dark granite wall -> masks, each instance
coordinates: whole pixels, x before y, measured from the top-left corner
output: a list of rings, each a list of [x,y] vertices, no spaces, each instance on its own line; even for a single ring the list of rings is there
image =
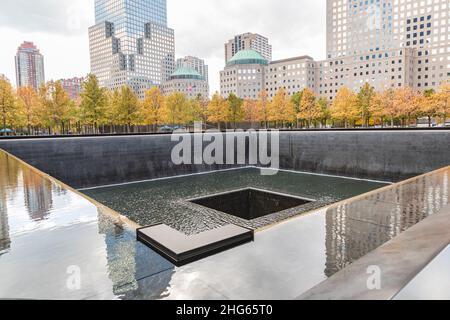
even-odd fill
[[[325,132],[282,132],[280,139],[280,160],[281,168],[286,169],[382,180],[397,181],[450,165],[450,131],[364,131],[346,132],[329,131]],[[176,142],[171,142],[170,135],[142,136],[98,137],[47,139],[0,140],[0,148],[13,154],[41,170],[74,187],[80,188],[158,178],[230,168],[230,166],[218,165],[178,166],[171,163],[171,151]]]

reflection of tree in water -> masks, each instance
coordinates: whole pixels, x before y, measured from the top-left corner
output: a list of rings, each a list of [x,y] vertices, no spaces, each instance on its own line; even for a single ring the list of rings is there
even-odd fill
[[[157,254],[143,245],[136,241],[136,237],[135,232],[115,223],[113,218],[103,213],[99,210],[99,233],[104,235],[106,245],[109,276],[113,284],[113,288],[114,294],[124,299],[133,299],[136,297],[143,298],[142,294],[148,299],[157,299],[162,297],[163,293],[167,291],[172,275],[161,271],[169,269],[174,267]],[[149,277],[154,273],[155,277]],[[144,278],[147,278],[143,281],[138,281]]]
[[[23,173],[24,198],[26,207],[29,214],[31,220],[36,221],[41,221],[46,219],[49,215],[53,205],[52,188],[52,183],[47,179],[37,174],[31,170],[24,170]]]
[[[449,194],[449,184],[450,170],[420,178],[413,182],[380,193],[348,204],[329,209],[326,215],[326,225],[327,233],[326,242],[327,258],[325,274],[329,277],[347,266],[400,234],[432,214],[436,214],[446,205],[450,203]]]
[[[10,247],[11,240],[10,242],[8,215],[8,210],[7,201],[15,196],[18,190],[20,166],[21,166],[19,162],[0,151],[0,256],[6,252]]]

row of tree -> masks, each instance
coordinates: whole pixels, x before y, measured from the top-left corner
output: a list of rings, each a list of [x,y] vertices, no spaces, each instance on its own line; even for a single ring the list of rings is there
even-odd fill
[[[157,87],[147,90],[144,100],[140,101],[134,92],[127,85],[112,91],[101,88],[96,77],[90,74],[84,83],[80,98],[75,101],[70,99],[60,82],[48,82],[36,92],[31,88],[25,87],[19,88],[15,91],[7,80],[0,79],[0,105],[3,133],[9,128],[28,134],[53,133],[76,133],[80,134],[106,132],[132,132],[136,126],[145,127],[147,131],[155,131],[163,125],[169,125],[173,128],[177,125],[188,126],[197,121],[235,129],[239,123],[247,123],[254,127],[277,128],[338,126],[342,127],[388,125],[408,126],[415,123],[418,118],[428,117],[430,125],[433,118],[445,120],[450,114],[450,84],[445,84],[436,92],[432,91],[418,92],[408,87],[393,89],[377,92],[367,83],[356,93],[344,87],[339,90],[331,103],[327,99],[317,97],[311,89],[305,89],[291,97],[284,89],[280,89],[271,100],[264,90],[259,95],[257,100],[242,100],[232,94],[226,99],[215,93],[210,100],[200,96],[195,99],[187,99],[184,94],[176,92],[164,97]]]

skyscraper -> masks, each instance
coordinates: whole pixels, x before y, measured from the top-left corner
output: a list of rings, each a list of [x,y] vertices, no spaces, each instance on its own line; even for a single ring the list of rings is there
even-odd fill
[[[237,53],[242,50],[253,50],[257,52],[263,56],[269,63],[272,59],[272,47],[269,43],[269,39],[259,34],[251,33],[245,33],[243,34],[237,35],[232,39],[228,41],[225,45],[225,62],[227,63]]]
[[[209,82],[209,70],[208,65],[206,65],[204,60],[196,57],[191,56],[187,56],[183,58],[179,58],[177,61],[177,68],[188,68],[196,70],[203,77],[206,82]]]
[[[37,91],[41,85],[45,83],[44,62],[44,57],[33,43],[34,42],[24,42],[18,49],[15,59],[16,79],[17,87],[23,87],[27,86],[32,87]]]
[[[327,0],[327,60],[319,62],[316,74],[318,93],[330,99],[334,98],[339,88],[345,86],[357,91],[366,82],[378,90],[398,87],[409,86],[417,90],[437,89],[442,83],[450,78],[450,5],[447,0],[372,0],[368,1],[352,0]]]
[[[91,65],[91,72],[97,76],[101,85],[114,90],[124,85],[129,85],[142,99],[147,89],[156,85],[160,85],[169,78],[175,69],[175,49],[174,30],[167,27],[167,9],[166,0],[95,0],[95,7],[96,25],[92,26],[89,30]]]

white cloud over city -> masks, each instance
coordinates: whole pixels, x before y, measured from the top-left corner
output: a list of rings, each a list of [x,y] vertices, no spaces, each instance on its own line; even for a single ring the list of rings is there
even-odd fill
[[[273,46],[274,60],[307,54],[319,60],[325,58],[325,23],[326,7],[325,0],[282,0],[168,0],[168,26],[175,29],[177,57],[192,55],[205,59],[210,66],[210,84],[213,91],[219,89],[219,71],[224,67],[224,43],[238,33],[253,32],[267,36]],[[11,81],[15,83],[14,66],[14,56],[19,44],[25,40],[35,42],[45,56],[45,68],[47,80],[86,75],[89,71],[89,60],[88,27],[94,24],[94,0],[2,0],[0,15],[0,33],[2,40],[0,51],[0,73],[4,73]]]

